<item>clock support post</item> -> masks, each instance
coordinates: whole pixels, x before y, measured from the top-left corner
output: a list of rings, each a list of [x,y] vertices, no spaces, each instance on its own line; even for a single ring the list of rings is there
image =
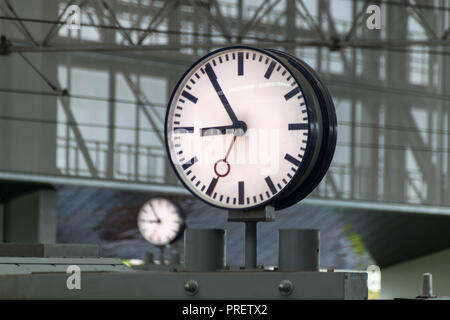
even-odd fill
[[[158,246],[159,250],[159,257],[160,265],[164,265],[164,257],[165,245],[160,245],[162,246]]]
[[[239,210],[228,211],[228,222],[245,222],[245,269],[256,269],[257,265],[257,222],[267,222],[274,221],[275,215],[274,208],[271,206],[267,206],[260,209],[252,210],[249,211]]]

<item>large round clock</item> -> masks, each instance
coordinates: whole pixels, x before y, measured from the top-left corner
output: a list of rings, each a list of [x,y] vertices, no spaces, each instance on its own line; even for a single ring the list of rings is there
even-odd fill
[[[301,60],[280,51],[239,46],[220,49],[203,57],[187,70],[172,93],[167,110],[165,126],[166,145],[169,158],[180,181],[197,197],[210,204],[221,208],[248,210],[267,205],[282,209],[299,201],[308,195],[320,182],[328,169],[335,150],[337,130],[335,110],[330,94],[312,69]]]
[[[145,203],[140,210],[138,216],[138,228],[144,238],[151,243],[158,246],[163,246],[175,242],[180,237],[184,230],[184,216],[178,206],[174,203],[164,198],[158,197],[150,200]]]

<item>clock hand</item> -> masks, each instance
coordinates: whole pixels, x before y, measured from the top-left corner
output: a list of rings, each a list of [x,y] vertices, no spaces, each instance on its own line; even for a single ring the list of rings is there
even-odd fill
[[[235,136],[232,141],[227,152],[227,153],[224,158],[223,160],[225,163],[227,159],[236,140],[237,136]]]
[[[157,214],[156,215],[156,211],[155,211],[151,202],[149,202],[149,206],[150,206],[152,211],[157,219],[158,223],[162,221],[161,220]]]
[[[242,121],[238,121],[237,124],[233,125],[219,126],[203,128],[200,129],[200,135],[202,136],[219,135],[224,134],[228,134],[232,133],[236,136],[240,136],[244,134],[246,132],[247,128],[246,124]]]
[[[214,171],[216,175],[216,178],[213,178],[213,180],[212,184],[209,189],[208,187],[207,193],[210,197],[211,196],[219,180],[219,178],[224,177],[228,175],[230,171],[230,165],[227,161],[227,159],[229,155],[236,140],[237,136],[234,136],[233,140],[232,141],[224,158],[217,161],[214,165]],[[217,166],[219,162],[224,162],[227,166],[227,172],[223,174],[219,174],[217,171]]]
[[[207,63],[205,66],[205,70],[209,78],[221,101],[224,106],[224,107],[230,118],[235,126],[238,125],[239,120],[237,118],[226,97],[219,84],[217,80],[217,77],[210,64],[211,63]]]
[[[159,223],[162,221],[158,220],[153,220],[143,219],[139,219],[139,221],[144,222],[155,223]]]

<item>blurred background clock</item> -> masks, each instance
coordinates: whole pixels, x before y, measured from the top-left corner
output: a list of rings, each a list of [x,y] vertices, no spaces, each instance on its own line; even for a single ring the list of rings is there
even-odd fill
[[[211,205],[226,209],[241,209],[248,210],[267,205],[281,209],[298,202],[312,192],[325,175],[333,156],[336,144],[337,128],[335,109],[329,92],[312,69],[301,60],[280,51],[239,46],[220,49],[205,56],[188,69],[175,88],[170,98],[165,125],[166,145],[170,160],[179,179],[190,192]]]
[[[175,242],[182,234],[184,230],[184,215],[178,206],[174,203],[165,198],[158,197],[150,200],[145,203],[140,210],[138,216],[138,228],[143,237],[149,242],[157,246],[164,246]]]

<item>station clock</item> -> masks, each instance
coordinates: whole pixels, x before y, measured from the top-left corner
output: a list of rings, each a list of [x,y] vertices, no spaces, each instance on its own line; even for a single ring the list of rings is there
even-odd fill
[[[165,198],[159,197],[148,200],[144,205],[143,205],[138,214],[138,228],[142,236],[149,242],[157,246],[164,246],[173,243],[182,235],[185,226],[184,219],[184,215],[178,206],[174,203]]]
[[[337,134],[337,123],[334,105],[330,94],[315,72],[302,60],[281,51],[261,49],[244,46],[236,46],[219,49],[205,56],[191,66],[177,84],[170,98],[165,121],[166,147],[170,161],[180,181],[192,194],[211,205],[230,210],[249,210],[268,205],[278,210],[296,203],[312,192],[325,175],[334,154]]]

